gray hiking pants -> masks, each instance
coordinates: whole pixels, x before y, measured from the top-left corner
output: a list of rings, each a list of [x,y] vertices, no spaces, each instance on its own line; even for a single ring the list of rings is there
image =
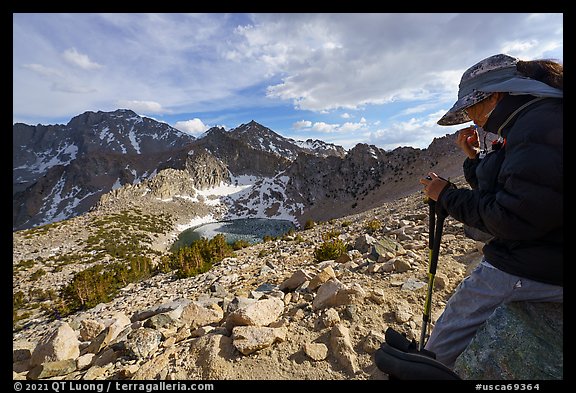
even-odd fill
[[[539,282],[506,273],[494,267],[484,260],[461,282],[447,303],[443,312],[436,322],[425,348],[436,354],[436,359],[449,367],[453,368],[455,360],[466,348],[474,336],[477,330],[488,318],[500,304],[517,301],[552,302],[563,303],[563,287]]]

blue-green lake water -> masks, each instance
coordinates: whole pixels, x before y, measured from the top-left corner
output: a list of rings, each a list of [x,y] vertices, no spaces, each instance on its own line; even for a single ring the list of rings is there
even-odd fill
[[[215,222],[205,224],[187,229],[179,234],[177,241],[172,246],[172,250],[191,244],[192,242],[201,238],[211,239],[218,234],[223,234],[227,242],[231,244],[238,240],[243,240],[253,244],[261,242],[265,236],[277,237],[281,236],[295,228],[294,224],[288,220],[280,220],[260,218],[249,218],[247,219],[239,219]]]

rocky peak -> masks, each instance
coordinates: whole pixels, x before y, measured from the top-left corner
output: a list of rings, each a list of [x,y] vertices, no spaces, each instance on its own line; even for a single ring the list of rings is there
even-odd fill
[[[119,109],[112,112],[107,112],[99,111],[95,112],[91,111],[87,111],[81,114],[74,117],[68,122],[67,126],[71,128],[79,128],[87,126],[93,126],[98,124],[106,120],[114,118],[126,119],[139,117],[136,113],[130,110],[124,109]]]
[[[347,154],[346,150],[341,146],[329,143],[319,140],[308,139],[305,141],[295,141],[294,143],[303,149],[305,152],[323,157],[334,156],[342,158]]]
[[[230,180],[229,171],[224,163],[205,150],[193,154],[189,154],[185,164],[185,168],[188,172],[193,180],[195,187],[201,190],[217,186],[224,182],[229,182]]]
[[[242,124],[231,131],[232,134],[238,136],[246,134],[252,137],[259,137],[281,139],[287,139],[278,134],[270,129],[255,121],[251,120],[248,124]]]
[[[308,139],[307,141],[297,141],[291,138],[285,138],[268,128],[252,120],[251,122],[242,125],[230,131],[230,135],[235,139],[240,140],[257,149],[266,151],[292,161],[301,153],[308,153],[322,157],[333,156],[344,157],[347,151],[340,146],[317,140]]]
[[[207,130],[204,134],[203,138],[218,138],[224,136],[229,133],[222,127],[211,127],[211,128]]]
[[[260,176],[272,177],[284,169],[289,163],[288,159],[273,153],[265,149],[261,149],[259,145],[253,145],[250,138],[240,138],[232,131],[227,132],[222,129],[213,128],[202,138],[197,140],[193,145],[194,151],[207,151],[226,165],[229,171],[235,175],[244,175],[246,174]]]
[[[164,150],[169,146],[180,146],[192,142],[195,138],[168,125],[145,117],[141,117],[131,110],[120,109],[113,112],[87,112],[74,118],[68,123],[67,128],[74,130],[74,134],[78,136],[77,141],[83,151],[106,151],[124,154],[149,154]]]
[[[460,150],[456,144],[456,133],[452,134],[447,134],[442,137],[435,137],[430,144],[426,150],[428,154],[435,156],[451,153],[457,152]]]
[[[384,158],[386,153],[384,150],[372,145],[361,143],[359,143],[351,149],[349,151],[346,158],[352,161],[367,163],[374,163],[380,161]]]
[[[243,124],[230,131],[231,137],[243,142],[255,149],[265,151],[289,160],[293,160],[301,150],[291,139],[285,138],[268,128],[252,120],[252,121],[247,124]]]
[[[258,130],[266,130],[266,132],[270,132],[276,134],[276,133],[268,128],[252,119],[252,120],[245,124],[244,123],[234,129],[235,130],[239,132],[244,132],[252,130],[254,132],[258,132]]]
[[[13,128],[13,228],[22,229],[71,217],[88,211],[99,199],[101,195],[122,185],[136,183],[156,172],[160,168],[172,165],[172,161],[176,162],[178,152],[194,141],[194,137],[181,132],[168,125],[140,116],[130,110],[118,110],[113,112],[87,112],[75,117],[66,125],[44,126],[28,126],[24,124],[15,124]]]

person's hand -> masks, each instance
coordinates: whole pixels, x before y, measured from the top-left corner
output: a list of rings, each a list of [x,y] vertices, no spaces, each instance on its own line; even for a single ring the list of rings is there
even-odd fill
[[[457,138],[456,143],[464,152],[470,159],[474,159],[479,151],[480,149],[479,140],[479,136],[475,126],[469,126],[469,127],[459,130],[457,134]]]
[[[433,172],[429,172],[427,177],[420,179],[419,182],[424,185],[424,192],[427,197],[437,202],[439,196],[442,190],[450,183],[444,179],[440,178],[438,175]]]

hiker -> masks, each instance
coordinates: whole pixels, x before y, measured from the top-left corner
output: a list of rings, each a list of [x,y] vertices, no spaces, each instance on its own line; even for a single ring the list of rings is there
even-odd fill
[[[478,329],[499,305],[512,301],[563,302],[563,65],[553,60],[523,61],[504,54],[498,54],[480,61],[464,72],[459,85],[458,99],[451,109],[438,121],[438,125],[454,125],[473,121],[476,125],[458,130],[457,144],[467,156],[463,164],[465,177],[471,188],[456,188],[433,172],[428,173],[428,178],[420,179],[425,195],[436,202],[436,207],[464,224],[489,234],[491,238],[483,247],[483,257],[478,266],[459,284],[433,328],[425,349],[434,352],[437,360],[452,369],[456,359],[468,345]],[[478,127],[489,133],[498,134],[490,150],[480,150]]]

